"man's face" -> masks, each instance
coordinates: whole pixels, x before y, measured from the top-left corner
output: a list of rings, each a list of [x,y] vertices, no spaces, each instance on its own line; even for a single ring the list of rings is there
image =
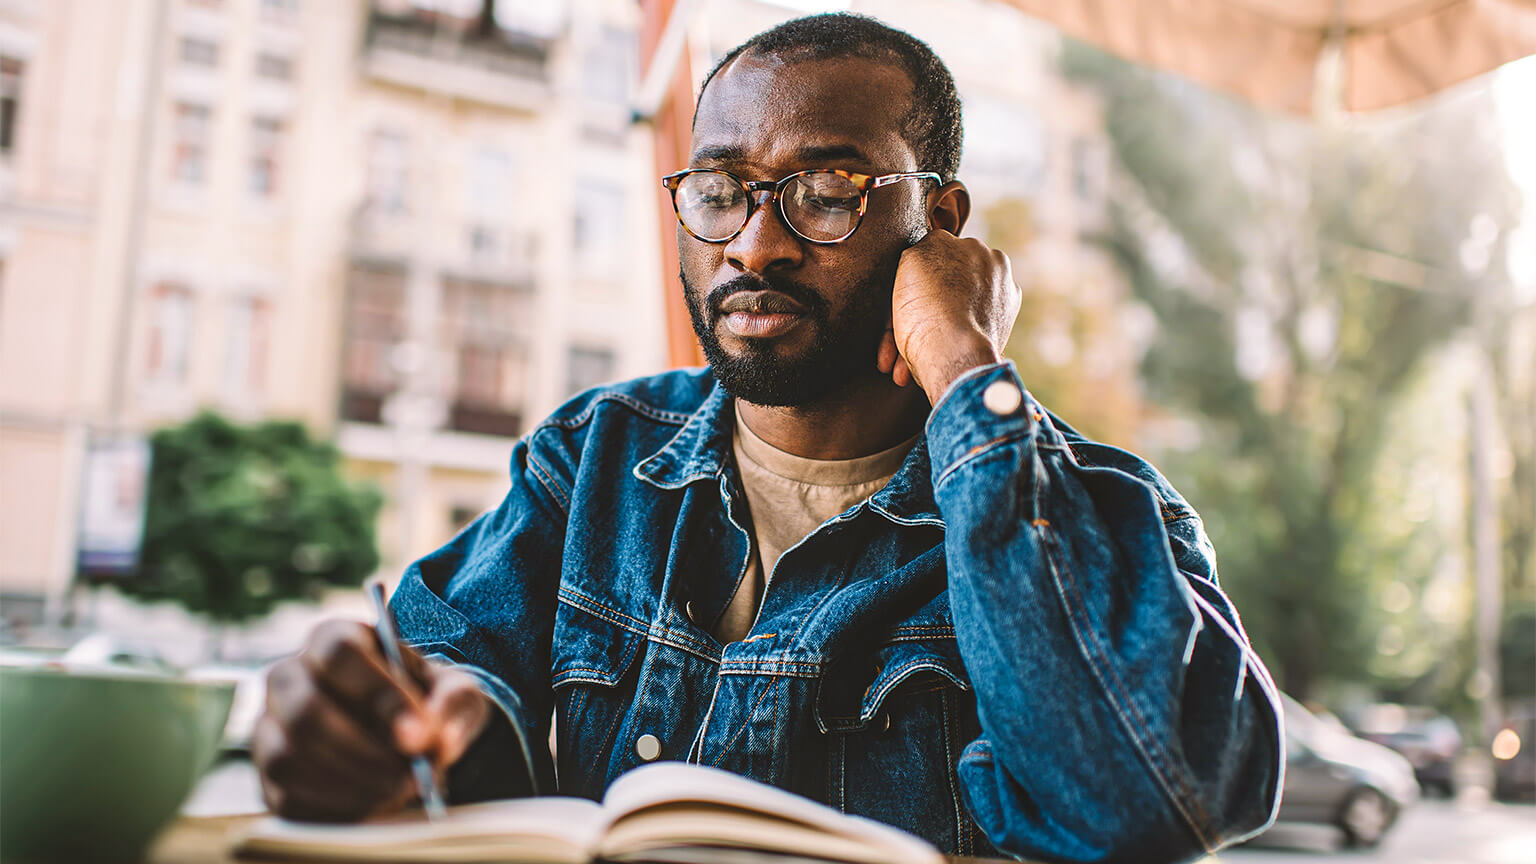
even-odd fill
[[[836,397],[860,380],[880,376],[875,364],[877,347],[888,323],[894,275],[901,253],[926,232],[922,184],[908,181],[870,191],[865,215],[854,235],[835,245],[814,245],[795,235],[781,220],[776,202],[763,207],[764,192],[753,194],[759,203],[742,232],[725,244],[703,242],[677,227],[681,273],[693,326],[715,375],[730,394],[760,405],[805,405]],[[901,69],[872,60],[844,59],[792,62],[744,54],[709,83],[696,113],[690,167],[722,169],[745,181],[777,181],[794,172],[817,168],[838,168],[873,175],[918,170],[914,153],[900,132],[913,87]]]

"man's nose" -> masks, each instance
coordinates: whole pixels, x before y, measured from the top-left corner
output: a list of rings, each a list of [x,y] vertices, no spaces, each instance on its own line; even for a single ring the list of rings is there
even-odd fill
[[[725,246],[725,257],[735,267],[746,272],[762,274],[776,269],[792,268],[800,263],[803,248],[800,240],[782,220],[777,202],[768,190],[751,193],[758,197],[757,204],[742,231]]]

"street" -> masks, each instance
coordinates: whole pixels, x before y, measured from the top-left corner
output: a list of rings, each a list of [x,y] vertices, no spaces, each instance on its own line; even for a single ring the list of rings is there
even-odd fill
[[[1202,859],[1198,864],[1413,864],[1533,864],[1536,860],[1536,807],[1471,800],[1423,800],[1404,813],[1378,849],[1361,851],[1341,848],[1340,832],[1327,826],[1280,824],[1249,845]],[[204,778],[183,811],[193,816],[257,811],[262,809],[254,771],[248,760],[223,761]]]
[[[1201,864],[1328,864],[1332,862],[1355,864],[1521,864],[1536,862],[1536,807],[1493,802],[1423,800],[1404,813],[1376,850],[1355,850],[1342,848],[1340,832],[1328,826],[1280,824],[1250,844],[1203,859]]]

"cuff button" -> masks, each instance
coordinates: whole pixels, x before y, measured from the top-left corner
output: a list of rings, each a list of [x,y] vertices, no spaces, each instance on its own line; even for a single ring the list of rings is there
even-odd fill
[[[1012,382],[1008,380],[997,380],[988,386],[983,393],[983,405],[994,414],[1000,416],[1007,416],[1016,412],[1023,403],[1023,395],[1019,388]]]

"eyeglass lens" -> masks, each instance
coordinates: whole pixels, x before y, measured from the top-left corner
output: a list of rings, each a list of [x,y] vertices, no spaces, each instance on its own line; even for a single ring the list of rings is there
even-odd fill
[[[781,211],[793,229],[808,239],[823,242],[841,240],[852,232],[858,223],[861,197],[859,188],[847,178],[831,172],[812,172],[793,177],[779,195]],[[745,188],[735,178],[722,173],[703,172],[684,176],[675,193],[678,213],[686,227],[700,239],[717,241],[730,238],[745,225],[749,215],[749,200]]]

